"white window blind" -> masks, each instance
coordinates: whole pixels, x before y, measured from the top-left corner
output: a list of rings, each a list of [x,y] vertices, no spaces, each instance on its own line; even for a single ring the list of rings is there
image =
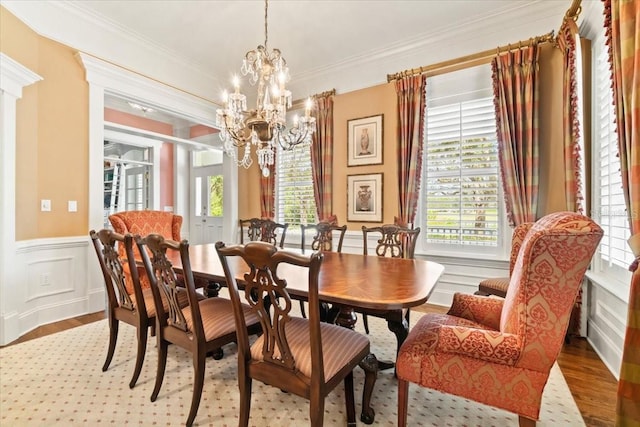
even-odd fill
[[[424,171],[425,179],[422,186],[426,213],[426,231],[425,236],[427,244],[436,243],[471,246],[499,246],[499,184],[495,113],[492,96],[477,99],[434,106],[428,104],[426,114],[426,139]]]
[[[593,218],[600,224],[604,231],[604,236],[600,244],[599,252],[604,268],[614,266],[625,268],[635,259],[627,244],[627,240],[630,236],[626,207],[622,187],[620,168],[620,162],[618,157],[617,134],[614,121],[615,115],[612,99],[612,93],[607,49],[604,43],[604,37],[601,37],[597,47],[595,84],[596,82],[596,150],[595,174],[600,184],[594,186],[595,193],[596,213]]]
[[[316,222],[316,209],[313,188],[310,149],[309,145],[303,144],[290,151],[278,149],[276,159],[276,218],[279,223],[289,223],[289,231],[299,229],[299,224],[312,224]]]

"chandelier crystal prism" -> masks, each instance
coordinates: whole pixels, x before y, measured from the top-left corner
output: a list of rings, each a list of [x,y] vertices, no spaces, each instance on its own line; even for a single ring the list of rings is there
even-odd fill
[[[284,150],[291,150],[300,145],[310,143],[312,135],[315,131],[315,118],[311,116],[311,98],[306,101],[304,117],[293,117],[293,127],[286,129],[287,109],[292,107],[292,93],[285,88],[290,79],[289,70],[279,49],[268,50],[268,0],[265,0],[264,28],[265,36],[265,43],[246,53],[240,70],[243,76],[249,76],[250,85],[257,85],[256,109],[247,110],[247,98],[240,90],[240,80],[237,76],[233,78],[234,91],[230,93],[224,92],[223,97],[224,108],[217,110],[216,123],[221,129],[219,134],[225,152],[239,166],[249,168],[253,162],[250,148],[254,145],[259,166],[264,176],[269,176],[269,167],[275,163],[275,151],[277,146]]]

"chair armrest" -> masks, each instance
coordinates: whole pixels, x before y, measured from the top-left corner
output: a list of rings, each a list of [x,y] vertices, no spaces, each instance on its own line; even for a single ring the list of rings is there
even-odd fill
[[[521,343],[517,336],[513,334],[454,325],[443,325],[440,330],[438,342],[436,351],[440,352],[453,353],[485,361],[490,363],[494,363],[511,366],[515,365],[520,358],[521,350]]]
[[[500,330],[500,321],[504,300],[496,298],[458,293],[455,292],[452,305],[447,314],[450,315],[463,318],[486,326],[495,330]]]

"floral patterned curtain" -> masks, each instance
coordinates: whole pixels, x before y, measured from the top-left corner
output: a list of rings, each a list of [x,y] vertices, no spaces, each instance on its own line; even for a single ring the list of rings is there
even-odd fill
[[[640,184],[640,0],[604,0],[605,27],[607,31],[607,42],[609,46],[618,139],[619,155],[621,166],[622,182],[632,236],[629,240],[629,244],[637,258],[630,268],[633,272],[628,309],[628,318],[617,397],[616,426],[640,426],[640,271],[637,267],[640,260]]]
[[[329,92],[315,96],[317,106],[315,115],[316,119],[316,131],[313,136],[313,141],[311,147],[311,156],[313,185],[318,221],[329,221],[333,215],[332,207],[333,158],[333,103],[335,91]]]
[[[274,219],[275,199],[275,161],[274,164],[268,167],[270,172],[268,177],[265,177],[261,172],[260,179],[260,190],[261,212],[261,217],[265,219]]]
[[[582,148],[580,142],[581,117],[579,117],[580,109],[578,103],[580,102],[577,71],[581,64],[577,64],[578,52],[581,46],[577,42],[578,28],[575,21],[570,18],[566,18],[558,34],[557,41],[564,57],[563,82],[563,130],[565,177],[565,193],[567,202],[566,209],[575,212],[584,213],[582,186],[583,175],[582,162]]]
[[[508,219],[512,227],[522,223],[535,221],[538,199],[539,162],[538,121],[538,43],[499,55],[492,60],[492,74],[500,166],[505,195]]]
[[[414,221],[419,193],[422,165],[422,155],[424,143],[424,124],[426,76],[420,75],[404,77],[395,81],[395,85],[398,102],[398,169],[399,201],[399,215],[396,219],[396,223],[406,226]]]

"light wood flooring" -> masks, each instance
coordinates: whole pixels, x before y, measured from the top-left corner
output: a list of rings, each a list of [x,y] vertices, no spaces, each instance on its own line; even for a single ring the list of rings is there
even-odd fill
[[[558,359],[558,363],[585,422],[588,427],[614,426],[617,383],[615,378],[606,367],[592,348],[585,338],[574,338],[565,345]],[[12,345],[103,319],[105,318],[105,312],[98,312],[42,326],[24,335],[8,345]],[[418,309],[425,312],[446,312],[447,308],[428,304]]]

